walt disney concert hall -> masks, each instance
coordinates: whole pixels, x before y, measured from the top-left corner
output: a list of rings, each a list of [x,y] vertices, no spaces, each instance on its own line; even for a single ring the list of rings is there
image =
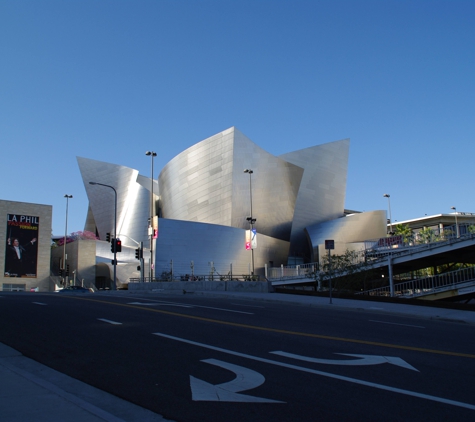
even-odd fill
[[[105,242],[107,233],[114,233],[115,210],[117,214],[117,236],[122,241],[122,252],[117,254],[117,275],[122,279],[139,276],[134,251],[141,242],[144,246],[144,259],[145,273],[155,277],[168,272],[182,276],[192,274],[241,275],[250,274],[263,275],[266,269],[283,265],[316,262],[324,251],[325,239],[333,239],[340,250],[351,249],[351,245],[366,239],[384,236],[386,232],[386,211],[352,213],[344,209],[350,139],[323,144],[276,156],[262,149],[238,130],[233,127],[191,146],[175,157],[161,170],[156,180],[143,176],[131,168],[80,157],[77,159],[89,201],[89,206],[85,229],[96,233],[101,241],[97,242],[96,261],[110,264],[112,256],[109,244]],[[114,191],[107,188],[112,186],[117,194],[117,206],[114,208]]]

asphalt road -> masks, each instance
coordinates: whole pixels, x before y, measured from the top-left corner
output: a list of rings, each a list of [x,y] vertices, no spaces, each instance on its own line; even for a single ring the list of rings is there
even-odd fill
[[[472,420],[475,415],[475,354],[474,329],[472,325],[389,315],[365,311],[332,310],[267,302],[263,303],[233,298],[220,299],[191,295],[147,296],[86,294],[1,294],[0,301],[0,341],[25,355],[54,369],[176,421],[296,421],[369,421]]]

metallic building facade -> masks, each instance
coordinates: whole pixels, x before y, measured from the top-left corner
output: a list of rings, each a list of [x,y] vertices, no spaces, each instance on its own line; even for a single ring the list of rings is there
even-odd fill
[[[210,272],[245,274],[249,272],[251,253],[245,249],[245,233],[250,227],[246,218],[250,216],[252,191],[252,217],[256,219],[257,247],[254,251],[256,274],[263,274],[265,265],[274,266],[286,265],[290,256],[297,256],[306,261],[314,259],[322,236],[314,235],[315,229],[320,224],[343,217],[349,149],[348,139],[275,156],[259,147],[238,130],[232,127],[192,146],[175,157],[163,168],[154,184],[153,193],[159,220],[158,237],[154,246],[155,275],[170,271],[175,274],[206,273]],[[103,240],[107,232],[113,233],[114,196],[112,189],[88,183],[92,181],[113,186],[118,192],[118,233],[123,245],[135,248],[138,241],[148,245],[147,227],[150,210],[151,180],[131,168],[78,157],[78,163],[89,200],[89,209],[85,230],[96,231]],[[243,169],[252,169],[253,174],[243,173]],[[336,229],[340,236],[344,237],[343,231]],[[336,231],[326,230],[329,236]],[[124,254],[123,265],[128,262]]]
[[[312,246],[312,261],[316,263],[325,251],[324,247],[326,238],[334,240],[335,246],[334,254],[342,254],[347,250],[361,250],[364,246],[364,241],[370,239],[377,239],[386,236],[386,211],[380,210],[374,211],[351,214],[341,218],[331,220],[321,223],[306,227],[305,231]]]

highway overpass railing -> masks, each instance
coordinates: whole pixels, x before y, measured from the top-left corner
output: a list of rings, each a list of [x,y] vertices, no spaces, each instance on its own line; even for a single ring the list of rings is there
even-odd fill
[[[462,285],[465,287],[471,283],[475,286],[475,267],[469,267],[442,274],[420,278],[395,284],[394,287],[394,295],[407,298],[419,297],[450,290],[456,289]],[[381,296],[390,296],[390,286],[383,287],[357,293],[358,295]]]

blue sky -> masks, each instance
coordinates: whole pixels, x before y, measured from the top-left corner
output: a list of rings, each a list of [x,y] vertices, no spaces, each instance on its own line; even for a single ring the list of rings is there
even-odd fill
[[[150,176],[150,158],[144,155],[147,150],[156,151],[155,176],[170,159],[192,145],[233,125],[269,153],[278,154],[350,137],[351,141],[345,208],[366,211],[388,208],[384,193],[390,193],[392,218],[398,221],[449,212],[452,205],[462,212],[475,212],[472,192],[475,120],[475,1],[469,0],[359,0],[173,0],[0,0],[0,136],[3,152],[0,199],[53,205],[53,234],[64,235],[66,201],[63,194],[73,194],[69,204],[68,232],[83,230],[88,202],[75,157],[79,156],[135,168],[145,176]]]

